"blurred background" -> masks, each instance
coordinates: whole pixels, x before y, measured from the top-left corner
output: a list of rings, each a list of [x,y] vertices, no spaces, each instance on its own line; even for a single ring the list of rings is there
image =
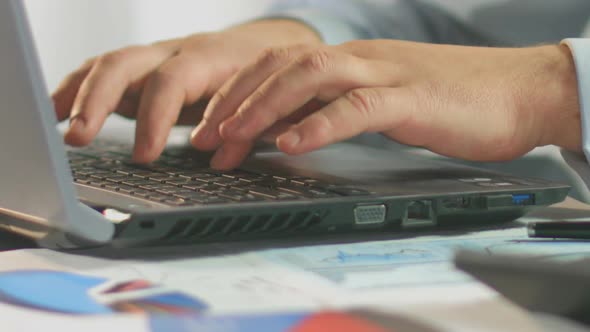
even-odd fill
[[[49,90],[53,90],[64,76],[76,68],[89,57],[131,44],[145,43],[201,31],[217,30],[262,14],[271,0],[240,1],[235,0],[106,0],[25,0]]]

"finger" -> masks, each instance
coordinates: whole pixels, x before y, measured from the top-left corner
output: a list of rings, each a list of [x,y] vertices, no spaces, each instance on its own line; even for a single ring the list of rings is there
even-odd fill
[[[215,169],[224,170],[231,170],[237,168],[247,157],[253,148],[254,144],[250,142],[225,142],[216,152],[211,161],[211,167]],[[276,138],[288,130],[293,125],[283,122],[281,122],[272,127],[260,137],[262,141],[268,143],[276,143]]]
[[[170,56],[170,51],[151,47],[132,47],[104,55],[96,60],[93,67],[82,84],[75,99],[70,117],[71,121],[71,126],[65,137],[67,143],[77,146],[88,144],[96,135],[104,123],[107,116],[115,111],[121,99],[128,87],[158,67],[162,62]]]
[[[416,99],[409,89],[401,88],[364,88],[351,91],[302,121],[277,139],[277,145],[280,150],[289,154],[299,154],[309,152],[339,141],[344,140],[365,132],[396,131],[399,127],[409,123],[425,123],[430,121],[425,113],[416,109]]]
[[[392,66],[386,66],[380,62],[373,62],[344,53],[319,50],[308,54],[272,76],[266,81],[249,97],[242,104],[235,115],[226,120],[221,126],[221,135],[225,140],[241,141],[252,140],[278,121],[290,115],[314,98],[324,101],[330,101],[347,92],[360,87],[387,86],[395,85],[399,77]]]
[[[217,151],[212,160],[211,165],[212,168],[223,170],[230,170],[239,166],[249,154],[254,144],[251,142],[233,142],[225,142],[223,146]],[[299,121],[312,112],[318,109],[320,104],[314,101],[307,104],[301,109],[290,117],[291,122],[289,121],[281,121],[276,123],[260,136],[260,140],[265,143],[274,144],[277,138],[290,129],[294,123]]]
[[[219,125],[228,117],[233,114],[243,101],[272,74],[290,62],[297,56],[302,53],[310,47],[302,45],[282,48],[275,48],[265,51],[255,63],[241,70],[222,86],[212,99],[204,114],[203,119],[194,131],[192,135],[192,144],[199,149],[204,150],[215,150],[221,143],[221,138],[219,134]]]
[[[57,116],[59,121],[63,121],[69,117],[76,97],[79,91],[81,85],[88,75],[95,64],[97,57],[88,60],[78,69],[66,77],[61,83],[53,94],[52,96]],[[176,39],[154,43],[154,45],[160,48],[168,50],[168,54],[174,53],[182,40]],[[141,88],[143,82],[140,80],[133,83],[129,86],[128,92],[138,93]],[[127,116],[128,111],[122,115]]]
[[[207,60],[194,57],[177,56],[173,58],[153,73],[147,81],[145,86],[137,116],[134,157],[137,162],[148,163],[158,158],[165,146],[172,127],[177,123],[180,113],[184,106],[193,105],[208,90],[210,73],[207,66]]]
[[[70,114],[74,101],[82,83],[87,76],[94,65],[96,59],[93,58],[87,61],[78,69],[66,77],[60,84],[52,96],[57,117],[60,122],[68,118]]]
[[[249,142],[244,143],[240,142],[227,142],[222,145],[216,152],[211,161],[211,167],[215,169],[222,170],[231,170],[239,166],[246,158],[252,149],[253,144]]]

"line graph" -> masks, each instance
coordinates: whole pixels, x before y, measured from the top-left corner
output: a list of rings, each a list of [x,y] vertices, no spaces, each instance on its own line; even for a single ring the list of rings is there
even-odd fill
[[[590,257],[590,242],[559,241],[549,240],[530,240],[521,229],[484,232],[478,234],[456,237],[434,237],[419,239],[371,242],[269,250],[263,253],[263,257],[283,266],[314,273],[340,286],[351,289],[358,289],[407,286],[412,285],[435,285],[464,282],[469,279],[465,274],[455,269],[452,260],[457,250],[469,250],[492,255],[515,254],[526,255],[534,259],[569,260]]]

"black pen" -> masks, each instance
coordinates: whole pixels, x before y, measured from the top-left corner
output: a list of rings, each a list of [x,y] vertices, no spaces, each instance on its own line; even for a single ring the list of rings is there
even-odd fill
[[[538,222],[528,224],[528,233],[529,237],[540,238],[558,238],[581,239],[590,239],[590,222]]]

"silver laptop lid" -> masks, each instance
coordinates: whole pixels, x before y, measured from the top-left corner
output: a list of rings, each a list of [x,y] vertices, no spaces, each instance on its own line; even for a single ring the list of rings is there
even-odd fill
[[[56,129],[57,122],[52,103],[46,90],[31,32],[22,0],[2,0],[0,4],[0,166],[0,213],[13,218],[0,218],[0,226],[13,231],[28,232],[29,237],[34,231],[39,231],[38,237],[41,241],[45,237],[57,234],[68,234],[81,241],[98,242],[105,242],[111,239],[115,227],[95,211],[79,203],[76,197],[69,167],[61,138]],[[10,219],[19,220],[18,224]]]

